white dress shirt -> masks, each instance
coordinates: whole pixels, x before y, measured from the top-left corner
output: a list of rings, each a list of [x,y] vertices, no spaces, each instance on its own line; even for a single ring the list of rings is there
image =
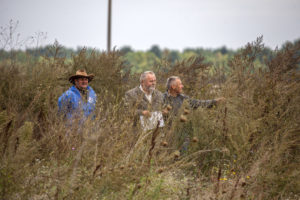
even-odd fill
[[[152,93],[151,93],[148,95],[143,89],[141,85],[140,85],[139,89],[140,87],[141,90],[145,95],[148,101],[151,103],[152,97]]]

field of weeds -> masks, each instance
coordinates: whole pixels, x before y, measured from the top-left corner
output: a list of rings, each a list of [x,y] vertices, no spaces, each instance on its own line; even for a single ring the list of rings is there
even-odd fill
[[[132,75],[119,52],[86,54],[83,49],[79,55],[73,56],[72,62],[66,62],[64,58],[56,57],[60,46],[52,47],[53,58],[44,57],[38,61],[32,61],[29,56],[27,63],[20,63],[9,60],[0,62],[0,144],[0,199],[173,199],[300,199],[300,156],[299,152],[300,136],[300,105],[300,43],[288,44],[281,50],[274,51],[271,59],[265,61],[264,67],[255,65],[255,60],[264,49],[260,38],[256,41],[247,45],[228,62],[230,70],[225,73],[222,69],[215,75],[208,73],[211,65],[205,62],[203,57],[195,57],[172,64],[162,60],[161,65],[154,68],[158,82],[158,90],[164,91],[166,78],[172,75],[180,76],[185,86],[185,93],[195,98],[210,99],[223,96],[227,101],[211,109],[200,108],[183,113],[187,119],[183,123],[178,119],[172,123],[172,127],[147,133],[132,133],[132,122],[126,116],[123,104],[125,91],[138,85],[139,75]],[[57,114],[57,99],[70,85],[66,79],[79,68],[85,68],[88,72],[96,75],[91,84],[98,96],[96,120],[87,122],[81,134],[70,134],[63,121]],[[187,151],[181,153],[179,149],[187,135],[191,138]]]

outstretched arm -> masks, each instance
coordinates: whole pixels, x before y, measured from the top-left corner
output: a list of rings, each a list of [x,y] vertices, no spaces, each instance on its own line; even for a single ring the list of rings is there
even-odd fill
[[[219,98],[218,98],[210,100],[206,100],[190,99],[189,97],[189,103],[191,107],[195,109],[195,108],[202,107],[211,108],[215,105],[216,105],[220,102],[225,101],[225,98],[223,97]]]

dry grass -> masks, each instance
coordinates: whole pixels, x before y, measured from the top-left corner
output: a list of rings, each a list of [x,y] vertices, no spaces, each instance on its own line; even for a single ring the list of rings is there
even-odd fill
[[[219,75],[218,87],[214,87],[216,78],[209,74],[210,65],[203,62],[203,58],[192,58],[173,65],[166,64],[156,69],[159,89],[163,90],[166,77],[176,74],[182,78],[189,96],[205,99],[225,96],[227,102],[211,109],[198,109],[185,114],[187,122],[175,121],[170,128],[139,135],[131,129],[131,123],[124,113],[123,98],[125,91],[139,84],[137,76],[128,74],[126,69],[118,52],[87,55],[84,50],[70,63],[59,57],[45,58],[32,64],[9,62],[1,62],[0,67],[2,74],[0,84],[0,128],[1,132],[0,139],[0,199],[244,199],[298,199],[300,190],[299,161],[299,128],[300,77],[299,72],[300,54],[300,44],[289,45],[281,51],[275,51],[273,59],[264,63],[267,67],[262,69],[255,65],[255,59],[263,49],[260,38],[255,42],[248,45],[229,62],[231,71]],[[67,77],[77,69],[82,67],[95,74],[96,78],[91,84],[98,96],[97,113],[96,120],[88,122],[80,134],[71,134],[57,114],[57,100],[59,95],[68,88]],[[187,135],[192,139],[187,152],[179,155],[178,150]],[[59,52],[59,47],[55,46],[53,52]]]

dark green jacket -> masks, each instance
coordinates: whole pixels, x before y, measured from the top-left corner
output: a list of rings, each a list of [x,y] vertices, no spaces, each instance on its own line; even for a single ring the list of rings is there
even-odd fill
[[[175,97],[172,96],[167,93],[169,92],[165,92],[163,95],[164,106],[170,105],[171,107],[172,105],[171,114],[172,115],[177,115],[184,101],[188,101],[188,104],[190,108],[195,109],[199,107],[203,107],[210,108],[217,103],[216,102],[215,100],[203,100],[193,99],[183,94],[180,94]]]

